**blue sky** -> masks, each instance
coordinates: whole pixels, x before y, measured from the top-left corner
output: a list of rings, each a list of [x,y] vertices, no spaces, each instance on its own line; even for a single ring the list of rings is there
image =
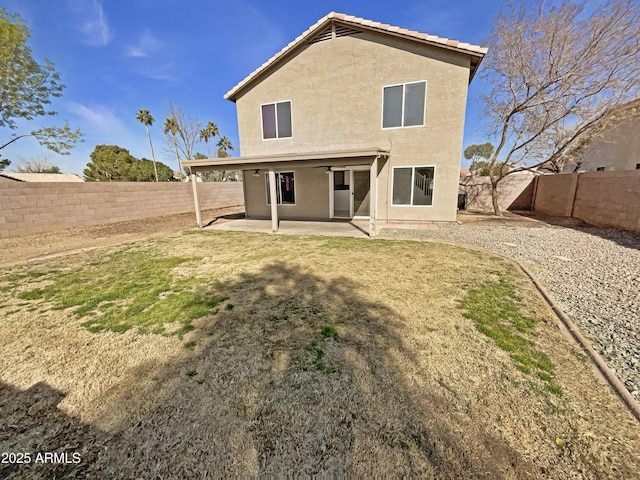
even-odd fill
[[[502,2],[484,0],[459,2],[442,0],[379,1],[375,0],[332,1],[182,0],[55,0],[2,0],[0,4],[9,12],[20,14],[32,31],[30,45],[37,60],[48,58],[53,61],[66,86],[62,97],[52,104],[59,116],[21,124],[18,133],[31,130],[41,125],[62,124],[66,120],[85,133],[85,141],[74,149],[69,156],[52,155],[51,160],[65,172],[81,174],[96,144],[114,144],[129,149],[133,156],[151,158],[144,126],[134,119],[139,108],[149,109],[156,121],[150,129],[157,159],[173,167],[175,160],[162,151],[162,125],[168,114],[168,102],[178,106],[204,123],[212,119],[237,148],[238,144],[235,104],[224,99],[223,95],[242,79],[328,12],[336,11],[475,44],[482,44],[489,33],[492,19]],[[470,86],[464,145],[486,141],[479,127],[479,97],[484,85],[477,77]],[[1,151],[2,157],[12,159],[11,171],[18,162],[18,156],[30,159],[49,152],[28,137]]]

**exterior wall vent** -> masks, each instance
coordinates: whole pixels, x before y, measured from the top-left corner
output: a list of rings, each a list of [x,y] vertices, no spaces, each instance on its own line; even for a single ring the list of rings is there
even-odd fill
[[[312,44],[327,40],[330,40],[332,37],[332,27],[330,26],[315,37],[307,42],[307,44]]]
[[[348,36],[356,34],[361,33],[361,31],[344,26],[340,25],[336,25],[335,28],[335,32],[336,38],[341,37]]]

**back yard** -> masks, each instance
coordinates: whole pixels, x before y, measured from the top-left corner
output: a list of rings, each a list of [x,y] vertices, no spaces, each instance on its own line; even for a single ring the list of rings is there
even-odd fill
[[[104,248],[3,269],[0,281],[0,451],[31,453],[30,464],[1,463],[0,476],[12,478],[165,478],[296,473],[370,476],[417,475],[459,478],[632,478],[640,476],[640,426],[608,387],[598,381],[588,360],[559,329],[555,318],[520,271],[509,260],[443,244],[405,241],[283,236],[227,232],[188,232],[181,235]],[[35,463],[37,453],[68,453],[68,463]]]

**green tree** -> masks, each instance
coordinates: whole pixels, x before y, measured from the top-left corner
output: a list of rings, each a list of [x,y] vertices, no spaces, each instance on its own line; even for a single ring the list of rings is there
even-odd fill
[[[142,159],[133,161],[130,169],[127,175],[127,180],[137,182],[150,182],[157,181],[155,179],[156,171],[160,182],[174,181],[174,172],[170,167],[160,162],[153,162],[143,157]]]
[[[221,136],[219,141],[218,141],[217,145],[219,148],[219,152],[220,150],[227,154],[227,155],[223,155],[221,156],[226,157],[228,156],[228,152],[230,150],[234,150],[234,148],[230,140],[225,136]]]
[[[1,172],[11,164],[11,161],[7,159],[3,159],[1,160],[0,161],[0,172]]]
[[[215,145],[215,137],[219,134],[219,130],[217,125],[213,121],[209,121],[205,127],[200,132],[200,140],[205,142],[210,158],[210,152],[208,142],[211,138]],[[214,152],[215,155],[215,149]]]
[[[30,30],[18,15],[8,13],[0,6],[0,128],[5,132],[17,130],[17,120],[32,120],[39,117],[57,115],[50,107],[52,98],[60,97],[65,86],[60,81],[60,74],[55,71],[53,63],[49,59],[44,59],[44,64],[40,64],[33,58],[31,48],[27,45],[30,35]],[[63,127],[45,127],[20,135],[13,133],[11,139],[0,143],[0,150],[22,138],[33,137],[43,146],[59,154],[68,154],[70,149],[83,140],[80,129],[72,130],[67,122]]]
[[[91,160],[87,165],[83,172],[85,181],[128,181],[130,171],[137,159],[131,155],[128,150],[115,145],[97,145],[90,155]]]
[[[178,166],[178,172],[181,182],[183,178],[182,173],[182,169],[180,163],[180,157],[178,149],[178,142],[177,138],[178,130],[178,125],[174,117],[169,117],[165,119],[164,128],[164,133],[168,141],[175,151],[176,158]]]
[[[465,149],[464,154],[465,159],[471,160],[471,172],[476,175],[487,176],[489,175],[489,165],[488,161],[494,152],[494,146],[489,142],[482,144],[472,144]]]
[[[153,166],[155,177],[155,182],[159,181],[158,178],[158,174],[155,157],[153,146],[149,130],[149,126],[152,126],[154,119],[148,110],[144,109],[140,109],[136,115],[136,119],[145,125],[146,131],[150,145],[151,152],[152,156]]]

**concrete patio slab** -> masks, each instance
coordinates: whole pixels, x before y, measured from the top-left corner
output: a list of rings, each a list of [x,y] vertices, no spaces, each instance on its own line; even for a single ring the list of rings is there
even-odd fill
[[[369,224],[369,220],[359,221],[330,221],[322,222],[281,220],[277,234],[339,236],[344,237],[369,238],[368,232]],[[268,233],[272,233],[271,224],[271,220],[241,219],[236,219],[222,222],[215,222],[204,229],[209,230],[238,231]]]

